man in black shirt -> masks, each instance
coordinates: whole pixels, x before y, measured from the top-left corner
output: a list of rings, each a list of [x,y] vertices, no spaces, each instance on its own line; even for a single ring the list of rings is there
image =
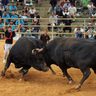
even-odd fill
[[[41,39],[46,46],[47,42],[51,39],[50,38],[47,31],[46,31],[40,36],[40,41]]]
[[[5,32],[5,41],[4,54],[4,58],[3,63],[6,63],[6,60],[10,50],[12,47],[13,41],[13,37],[15,37],[15,33],[16,32],[12,31],[12,29],[10,25],[7,30]]]

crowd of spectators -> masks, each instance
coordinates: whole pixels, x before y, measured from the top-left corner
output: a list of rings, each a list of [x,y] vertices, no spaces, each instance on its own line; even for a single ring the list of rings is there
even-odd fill
[[[24,5],[24,0],[19,1],[21,0],[17,0],[17,2],[14,0],[9,4],[8,5],[9,1],[10,0],[5,0],[7,2],[3,2],[5,1],[3,0],[2,0],[0,4],[0,32],[4,32],[4,28],[5,29],[9,26],[13,27],[12,28],[12,32],[13,31],[19,27],[21,29],[17,30],[21,32],[26,32],[30,29],[31,32],[39,32],[40,28],[40,19],[39,21],[40,17],[39,12],[38,13],[35,7],[29,7],[26,5],[25,4],[22,8],[23,10],[19,12],[18,9],[19,8],[17,4],[18,2],[22,3],[20,2],[22,1]],[[1,33],[0,36],[1,39],[4,38],[4,34]],[[30,25],[34,25],[34,27],[28,26]],[[24,35],[23,33],[22,36]],[[29,19],[30,18],[32,19]]]
[[[75,33],[75,37],[80,38],[84,37],[89,38],[94,38],[94,35],[91,34],[95,34],[95,30],[96,31],[93,25],[95,25],[92,22],[92,21],[96,15],[96,0],[50,0],[50,4],[51,6],[48,11],[48,14],[50,14],[49,18],[48,29],[49,31],[52,30],[52,26],[51,28],[50,25],[53,26],[53,27],[56,32],[57,29],[57,32],[62,31],[64,33],[69,31],[70,33],[73,32]],[[88,18],[92,19],[91,22],[87,22],[88,24],[85,25],[88,27],[87,29],[83,23],[82,27],[83,26],[82,28],[78,26],[75,28],[71,26],[75,21],[75,17],[76,18],[81,15],[80,12],[83,13],[84,9],[87,9],[86,13],[87,12],[86,16],[87,14]],[[89,27],[89,24],[91,23],[92,26]],[[82,34],[86,33],[87,34],[86,36]],[[61,26],[62,28],[64,30],[61,30]],[[79,2],[79,7],[78,5]],[[60,27],[55,27],[58,26]]]

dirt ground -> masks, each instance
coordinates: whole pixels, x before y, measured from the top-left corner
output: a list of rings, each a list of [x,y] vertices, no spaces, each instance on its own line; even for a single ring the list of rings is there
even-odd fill
[[[82,76],[81,72],[78,70],[73,68],[69,70],[69,72],[75,81],[75,83],[70,85],[65,77],[62,76],[62,72],[61,71],[58,67],[54,66],[52,66],[55,71],[56,71],[56,75],[54,75],[49,71],[44,73],[36,70],[32,68],[30,69],[29,73],[25,76],[26,81],[19,81],[20,77],[20,75],[18,71],[18,69],[15,69],[13,63],[10,68],[8,70],[5,78],[0,79],[0,96],[96,96],[96,76],[92,71],[91,75],[86,81],[82,87],[80,91],[77,91],[73,89],[80,80]],[[0,43],[0,73],[4,66],[4,64],[2,62],[3,57],[4,53],[4,48],[3,50],[4,45],[4,41],[1,40]]]

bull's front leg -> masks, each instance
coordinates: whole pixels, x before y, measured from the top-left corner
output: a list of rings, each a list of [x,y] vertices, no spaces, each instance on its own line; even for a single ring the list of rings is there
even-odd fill
[[[89,76],[91,73],[90,69],[88,67],[87,69],[83,68],[85,69],[80,69],[83,74],[83,77],[80,82],[80,83],[74,88],[78,90],[79,89],[80,89],[84,82]]]
[[[11,63],[6,63],[4,68],[1,73],[1,76],[4,77],[6,72],[9,67]]]
[[[4,77],[5,75],[5,74],[11,63],[10,58],[8,58],[3,70],[2,69],[1,76]]]
[[[19,81],[25,81],[24,75],[25,76],[28,72],[28,70],[32,67],[30,66],[25,66],[18,72],[21,73],[21,77]]]
[[[53,75],[56,75],[55,71],[53,70],[51,66],[48,66],[51,71]]]

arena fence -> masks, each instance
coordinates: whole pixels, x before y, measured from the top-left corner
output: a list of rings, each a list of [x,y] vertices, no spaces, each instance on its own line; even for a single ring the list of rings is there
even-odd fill
[[[38,19],[40,22],[40,24],[36,25],[37,24],[33,24],[33,19],[31,18],[21,19],[23,18],[14,18],[16,19],[9,18],[5,19],[1,18],[3,21],[4,26],[3,24],[3,26],[5,30],[6,30],[8,26],[16,27],[17,30],[18,28],[17,36],[34,36],[39,37],[40,35],[41,34],[47,29],[49,28],[50,30],[49,29],[48,33],[52,39],[57,36],[66,36],[73,37],[75,36],[74,29],[80,27],[84,29],[85,31],[86,29],[86,27],[91,26],[89,27],[94,27],[95,32],[96,30],[96,21],[95,23],[96,18],[65,18],[67,19],[61,18],[56,19],[52,18],[51,19],[47,18],[42,18]],[[10,20],[8,21],[12,20],[14,21],[18,20],[19,23],[16,25],[11,25],[5,22],[8,22],[5,20]],[[68,26],[68,25],[63,24],[62,20],[63,21],[64,20],[72,20],[72,24]],[[70,27],[72,28],[72,32],[67,32],[69,31],[64,32],[63,29],[65,27]],[[51,22],[58,22],[58,21],[62,23],[59,24],[55,24],[57,25],[53,24],[49,24],[49,20]],[[21,25],[20,22],[21,20],[25,20],[23,21],[28,22],[24,25]],[[85,32],[83,32],[84,36],[84,38],[87,33]],[[1,31],[0,34],[4,34],[4,31]],[[23,28],[25,28],[25,31],[20,30]],[[36,28],[37,28],[37,30],[33,30]],[[95,34],[96,34],[96,32],[92,33]],[[1,24],[0,26],[1,28]]]

